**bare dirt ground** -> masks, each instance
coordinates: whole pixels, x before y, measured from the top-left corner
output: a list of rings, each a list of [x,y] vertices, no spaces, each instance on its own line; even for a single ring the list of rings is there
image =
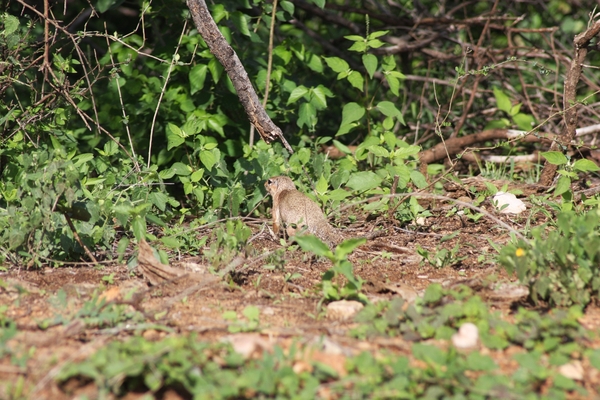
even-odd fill
[[[38,399],[65,399],[85,394],[92,398],[96,395],[93,385],[80,382],[66,389],[57,385],[53,378],[63,365],[84,359],[109,341],[126,339],[138,333],[151,340],[195,332],[199,340],[216,341],[232,336],[227,327],[232,323],[223,318],[224,311],[235,311],[239,316],[247,305],[257,306],[261,312],[259,336],[271,344],[276,343],[285,348],[293,338],[305,344],[324,336],[356,354],[360,351],[410,353],[410,343],[400,338],[367,342],[349,337],[347,333],[352,323],[328,319],[322,307],[319,285],[322,274],[332,266],[329,261],[313,257],[299,250],[285,252],[279,268],[265,269],[267,258],[259,258],[262,254],[281,248],[280,244],[262,234],[253,239],[245,263],[237,268],[228,282],[219,281],[200,288],[181,298],[183,290],[189,283],[177,280],[165,285],[150,286],[137,270],[129,271],[127,266],[114,264],[92,268],[84,266],[51,268],[41,270],[11,269],[0,276],[8,284],[0,289],[0,304],[7,305],[6,316],[18,323],[18,335],[8,343],[16,352],[30,355],[25,367],[17,367],[7,356],[0,361],[0,382],[15,382],[18,376],[24,376],[27,397]],[[493,292],[483,283],[493,277],[495,281],[513,281],[494,260],[495,252],[490,243],[501,245],[508,240],[508,232],[486,217],[474,222],[456,215],[446,217],[447,211],[439,210],[421,226],[388,227],[388,235],[373,240],[362,246],[349,257],[358,275],[367,281],[364,290],[370,299],[390,299],[396,296],[409,297],[420,294],[432,281],[448,285],[463,283],[470,285],[496,310],[509,318],[515,304],[525,304],[519,299],[503,300],[493,296]],[[86,326],[77,318],[40,329],[40,323],[62,315],[73,315],[98,290],[107,301],[121,302],[134,289],[142,295],[130,303],[131,307],[143,312],[150,323],[155,317],[158,324],[172,328],[172,332],[141,324],[116,329]],[[415,250],[417,245],[434,253],[441,248],[452,249],[458,242],[460,251],[454,257],[462,260],[437,269],[421,258]],[[494,352],[493,356],[498,365],[508,373],[518,368],[509,356],[515,351],[510,349]],[[596,330],[600,329],[600,311],[595,307],[588,307],[582,322],[587,329]],[[521,229],[525,223],[540,224],[543,220],[501,216],[502,221]],[[585,385],[589,392],[597,394],[600,378],[596,373]],[[454,238],[442,242],[441,237],[458,232]],[[170,393],[163,398],[180,398],[176,393]],[[102,280],[113,273],[112,283]],[[291,279],[285,279],[296,273],[300,275]]]

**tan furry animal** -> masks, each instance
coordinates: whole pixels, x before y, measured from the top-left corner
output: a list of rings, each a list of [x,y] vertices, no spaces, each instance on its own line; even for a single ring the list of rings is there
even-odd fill
[[[323,241],[330,247],[334,247],[345,238],[331,226],[319,206],[307,196],[296,189],[295,185],[291,179],[285,176],[277,176],[269,179],[265,182],[265,187],[271,195],[273,199],[273,205],[272,209],[273,219],[273,230],[275,234],[279,235],[279,230],[282,225],[286,225],[286,231],[289,236],[293,236],[298,231],[304,230],[307,233],[313,234]]]

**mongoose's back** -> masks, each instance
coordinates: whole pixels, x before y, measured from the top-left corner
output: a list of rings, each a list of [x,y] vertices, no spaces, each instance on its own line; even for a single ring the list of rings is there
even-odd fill
[[[283,176],[277,176],[267,180],[265,186],[273,198],[273,209],[274,231],[278,232],[279,226],[282,222],[288,226],[287,231],[288,235],[292,236],[296,233],[296,229],[300,230],[304,229],[309,233],[313,234],[325,242],[331,247],[339,243],[343,238],[335,229],[330,226],[325,216],[318,205],[307,196],[296,189],[294,183],[290,178]],[[295,229],[290,225],[296,225]]]

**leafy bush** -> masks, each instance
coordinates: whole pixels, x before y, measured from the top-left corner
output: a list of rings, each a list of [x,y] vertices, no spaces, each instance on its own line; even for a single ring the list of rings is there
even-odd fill
[[[501,250],[498,260],[510,273],[515,272],[522,283],[529,285],[531,298],[535,303],[546,302],[552,306],[565,306],[576,304],[584,306],[599,299],[600,289],[600,209],[593,209],[581,214],[570,211],[560,213],[556,220],[557,229],[546,231],[543,226],[532,229],[532,238],[530,242],[520,240],[506,246]]]

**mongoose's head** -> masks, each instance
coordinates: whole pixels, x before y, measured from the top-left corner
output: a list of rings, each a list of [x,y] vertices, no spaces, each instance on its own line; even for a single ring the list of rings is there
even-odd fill
[[[284,176],[275,176],[277,177],[272,177],[268,179],[265,183],[265,187],[270,194],[274,196],[284,190],[294,190],[296,189],[295,185],[292,180],[288,177]]]

